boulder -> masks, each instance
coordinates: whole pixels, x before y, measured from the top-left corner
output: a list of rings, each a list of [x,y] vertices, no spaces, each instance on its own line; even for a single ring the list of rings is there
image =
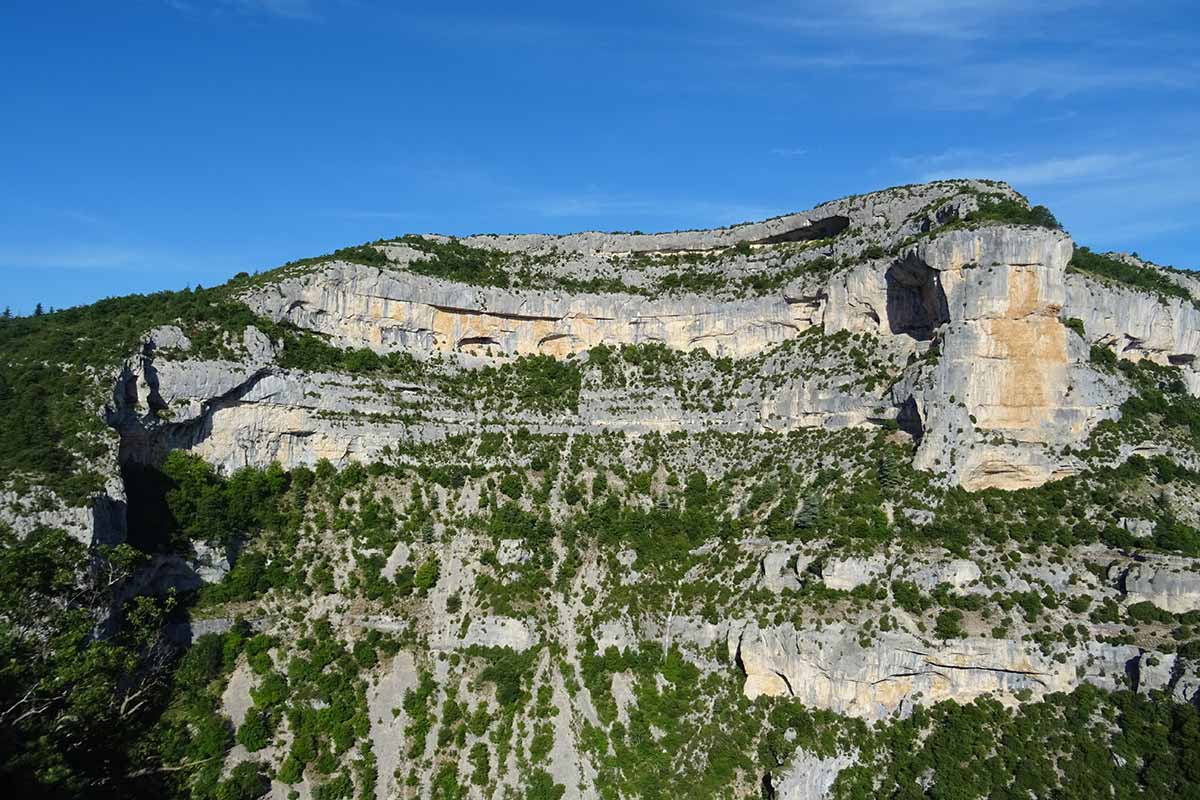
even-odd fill
[[[1153,535],[1155,530],[1155,525],[1152,521],[1138,518],[1121,517],[1118,523],[1120,527],[1136,537],[1141,538],[1147,538]]]
[[[885,572],[886,562],[883,556],[872,556],[865,558],[856,557],[837,559],[830,559],[821,567],[821,580],[828,589],[848,591],[874,580]]]

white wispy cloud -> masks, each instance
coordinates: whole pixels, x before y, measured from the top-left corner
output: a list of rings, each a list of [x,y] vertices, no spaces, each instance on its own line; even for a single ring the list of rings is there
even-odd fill
[[[896,102],[905,106],[940,109],[993,109],[1025,99],[1059,100],[1078,95],[1120,92],[1194,92],[1200,89],[1200,66],[1194,35],[1165,35],[1163,41],[1121,38],[1099,18],[1089,25],[1087,7],[1097,0],[848,0],[833,7],[817,9],[808,4],[792,2],[727,15],[751,27],[764,40],[752,57],[762,67],[791,71],[829,71],[864,80],[885,80]]]
[[[107,246],[73,245],[57,247],[12,247],[0,249],[0,267],[37,269],[44,268],[87,269],[104,269],[134,266],[143,259],[145,254],[137,249]]]
[[[1192,177],[1200,166],[1200,160],[1187,146],[1177,144],[1127,151],[1100,150],[1064,155],[1021,154],[997,152],[989,155],[973,149],[952,149],[937,153],[893,158],[914,180],[925,181],[949,178],[977,177],[1002,179],[1017,186],[1035,187],[1065,185],[1100,184],[1094,191],[1101,191],[1104,185],[1115,181],[1136,180],[1160,187],[1159,194],[1170,193],[1173,187],[1185,187],[1187,197],[1200,196],[1200,191]]]
[[[827,36],[856,33],[958,40],[980,39],[991,35],[999,23],[1009,22],[1018,17],[1044,16],[1091,4],[1095,0],[845,0],[838,4],[824,5],[818,8],[808,3],[789,3],[766,10],[735,14],[741,19],[778,30],[792,30],[816,36]]]
[[[1165,234],[1196,229],[1200,224],[1200,220],[1175,218],[1171,219],[1154,218],[1152,219],[1142,219],[1131,222],[1105,226],[1103,236],[1099,237],[1102,242],[1132,242],[1142,241]],[[1127,249],[1133,249],[1133,245],[1128,245]]]
[[[1034,97],[1057,100],[1080,94],[1122,91],[1188,91],[1200,88],[1200,63],[1141,67],[1124,65],[1107,66],[1081,59],[1052,58],[995,61],[964,64],[947,73],[938,74],[931,70],[904,79],[901,84],[906,95],[940,107],[956,107],[986,105],[1005,100],[1017,100]]]
[[[959,164],[942,156],[933,156],[927,170],[919,174],[918,180],[927,181],[948,178],[998,178],[1019,186],[1041,186],[1114,175],[1124,168],[1144,160],[1141,154],[1092,153],[1070,157],[1051,158],[1024,162],[1000,161],[972,161]]]
[[[809,49],[804,52],[763,52],[758,54],[758,60],[766,66],[787,70],[817,70],[840,71],[844,70],[910,68],[914,66],[913,59],[894,56],[861,53],[849,51],[821,52]]]
[[[97,227],[102,226],[105,222],[104,217],[89,211],[82,211],[74,209],[62,209],[58,211],[61,216],[76,223],[92,227]]]
[[[783,158],[796,158],[804,156],[809,152],[807,149],[801,148],[775,147],[769,151],[771,155],[777,156]]]
[[[255,11],[283,18],[301,20],[316,20],[320,18],[316,4],[313,0],[235,0],[236,4],[241,6],[248,10]]]
[[[986,60],[947,52],[917,54],[902,58],[863,52],[832,51],[824,53],[807,46],[801,53],[769,52],[758,54],[757,61],[765,67],[789,71],[823,71],[867,75],[885,75],[895,94],[905,105],[945,109],[994,107],[1002,102],[1030,99],[1062,100],[1072,96],[1127,91],[1150,92],[1194,92],[1200,89],[1200,58],[1168,59],[1142,65],[1119,60],[1114,63],[1101,63],[1089,57],[1054,56],[994,57]]]
[[[231,12],[310,22],[319,21],[323,18],[319,6],[319,0],[165,0],[166,4],[178,11],[186,13]]]

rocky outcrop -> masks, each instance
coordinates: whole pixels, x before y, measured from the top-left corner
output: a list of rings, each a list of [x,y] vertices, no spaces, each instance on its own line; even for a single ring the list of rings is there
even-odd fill
[[[786,589],[795,590],[800,588],[801,584],[800,574],[812,560],[812,557],[805,557],[798,554],[799,548],[794,546],[782,546],[773,548],[763,555],[760,564],[761,584],[770,591],[777,593]]]
[[[345,346],[366,347],[379,351],[460,352],[506,356],[544,354],[561,357],[603,344],[613,346],[655,342],[683,351],[701,347],[718,356],[746,357],[794,336],[814,324],[815,306],[779,295],[742,300],[718,301],[694,295],[668,299],[650,299],[633,295],[564,294],[541,291],[517,291],[450,283],[414,274],[335,261],[319,271],[284,280],[243,297],[257,313],[332,336]]]
[[[988,693],[1009,704],[1018,703],[1018,696],[1037,699],[1051,692],[1070,691],[1084,681],[1109,689],[1125,687],[1127,671],[1140,655],[1136,647],[1088,643],[1066,651],[1061,661],[1027,649],[1021,641],[971,637],[932,646],[905,632],[880,632],[866,645],[859,640],[857,627],[839,623],[819,629],[797,629],[789,625],[764,628],[753,622],[730,630],[729,652],[746,674],[744,693],[750,700],[761,695],[795,697],[806,705],[870,720],[883,719],[896,712],[906,716],[916,704],[929,705],[950,698],[963,703]]]
[[[484,616],[470,620],[464,632],[460,633],[447,627],[431,637],[430,648],[436,650],[453,650],[475,646],[509,648],[519,652],[529,649],[535,642],[534,636],[527,625],[521,620],[510,618],[491,616]]]
[[[908,577],[923,590],[931,592],[939,585],[945,584],[957,591],[963,591],[979,580],[982,574],[978,565],[970,559],[951,559],[917,567]]]
[[[839,753],[826,759],[800,749],[795,755],[789,764],[776,776],[770,776],[769,784],[771,792],[769,796],[773,800],[823,800],[829,796],[834,783],[842,770],[858,762],[858,753]]]
[[[868,558],[857,558],[831,559],[822,566],[821,579],[826,588],[835,590],[850,591],[862,585],[869,583],[882,575],[885,569],[885,560],[881,555]]]
[[[1056,460],[1047,448],[1080,441],[1099,420],[1114,417],[1120,397],[1117,387],[1088,364],[1088,345],[1065,326],[1060,318],[1065,298],[1064,272],[1073,248],[1067,234],[1038,228],[993,227],[974,230],[955,230],[914,247],[895,268],[895,282],[906,289],[899,316],[915,332],[923,319],[937,325],[939,353],[934,364],[923,369],[912,394],[926,430],[915,461],[921,468],[948,470],[967,489],[1031,487],[1072,471],[1071,463]]]
[[[329,335],[342,344],[382,350],[464,353],[503,358],[536,352],[561,357],[597,346],[657,342],[681,351],[698,348],[739,358],[763,352],[818,325],[828,336],[847,330],[880,336],[899,359],[927,354],[894,389],[890,413],[867,412],[864,401],[831,393],[828,387],[797,380],[762,401],[758,423],[767,430],[798,425],[841,427],[908,415],[912,432],[922,437],[917,465],[947,473],[969,489],[1030,487],[1072,472],[1076,465],[1055,455],[1056,448],[1081,441],[1100,420],[1114,417],[1122,395],[1117,382],[1098,373],[1088,363],[1089,345],[1061,322],[1067,299],[1065,269],[1073,247],[1063,232],[1031,227],[991,226],[930,235],[895,259],[878,258],[830,276],[824,285],[796,284],[768,296],[720,300],[691,294],[654,299],[630,295],[575,294],[465,286],[406,272],[337,262],[263,287],[243,298],[257,312]],[[582,235],[557,244],[573,258],[585,260],[630,244],[617,237]],[[549,241],[535,236],[472,240],[475,245],[539,252]],[[698,234],[660,241],[658,249],[701,245],[708,240]],[[396,255],[411,260],[425,256],[414,251]],[[734,233],[723,233],[713,241],[726,242]]]
[[[849,233],[862,230],[858,235],[873,241],[888,243],[926,232],[934,226],[959,219],[968,211],[977,207],[979,194],[989,194],[1019,200],[1021,196],[1006,184],[997,181],[952,180],[899,187],[825,202],[809,210],[717,229],[676,231],[652,234],[592,231],[562,235],[535,234],[479,235],[462,238],[463,244],[512,253],[550,254],[699,252],[728,248],[745,241],[757,246],[828,238],[842,231]]]
[[[86,500],[82,506],[71,506],[48,487],[37,487],[31,490],[8,490],[0,483],[0,523],[9,527],[21,539],[38,528],[60,529],[84,544],[118,544],[125,539],[126,502],[124,488],[118,479],[109,480],[103,491]]]
[[[1193,394],[1200,392],[1200,312],[1192,302],[1176,297],[1162,297],[1125,286],[1105,282],[1083,273],[1075,273],[1065,276],[1066,295],[1063,314],[1082,321],[1088,340],[1111,349],[1121,358],[1133,360],[1147,359],[1160,364],[1180,367]]]
[[[1121,579],[1129,603],[1149,602],[1166,611],[1179,614],[1200,610],[1200,568],[1194,560],[1164,556],[1147,556],[1144,560],[1131,566]]]

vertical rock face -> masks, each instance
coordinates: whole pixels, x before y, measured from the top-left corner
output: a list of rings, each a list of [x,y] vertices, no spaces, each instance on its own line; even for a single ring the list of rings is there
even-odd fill
[[[857,762],[858,753],[839,753],[831,757],[823,758],[801,751],[772,784],[774,800],[822,800],[828,797],[840,772]]]
[[[926,420],[925,437],[916,459],[923,468],[949,468],[968,489],[1035,486],[1069,468],[1049,458],[1045,446],[1079,441],[1099,419],[1111,415],[1114,396],[1087,363],[1087,344],[1064,325],[1060,317],[1065,299],[1065,269],[1072,252],[1072,242],[1065,233],[1037,228],[996,227],[949,232],[909,251],[900,267],[910,287],[923,275],[924,283],[908,290],[906,302],[895,302],[902,323],[911,326],[923,319],[936,323],[941,314],[938,361],[922,378],[916,395]]]
[[[926,248],[925,259],[937,266],[953,317],[945,333],[946,390],[962,399],[983,429],[1001,430],[1023,439],[1040,439],[1064,426],[1076,431],[1077,415],[1062,406],[1068,380],[1067,329],[1058,318],[1064,297],[1063,273],[1071,252],[1071,242],[1064,234],[1001,229],[942,237]]]
[[[1194,560],[1164,556],[1152,556],[1131,567],[1122,579],[1125,591],[1132,602],[1149,602],[1166,611],[1179,614],[1200,610],[1200,573]]]
[[[323,271],[291,278],[246,297],[247,303],[259,313],[329,335],[346,344],[385,352],[399,350],[454,352],[502,356],[543,354],[561,358],[603,344],[611,346],[655,342],[684,352],[700,347],[717,356],[746,357],[794,336],[813,325],[811,307],[779,295],[742,299],[719,300],[692,295],[658,299],[627,295],[525,291],[459,285],[407,273],[397,273],[338,261]]]
[[[1200,363],[1196,360],[1200,351],[1200,311],[1193,302],[1177,297],[1156,297],[1129,287],[1104,283],[1085,274],[1068,274],[1066,278],[1066,302],[1064,314],[1082,322],[1090,340],[1114,350],[1120,358],[1135,360],[1147,359],[1159,364],[1179,367],[1191,393],[1200,395]],[[1195,280],[1167,273],[1192,291]]]

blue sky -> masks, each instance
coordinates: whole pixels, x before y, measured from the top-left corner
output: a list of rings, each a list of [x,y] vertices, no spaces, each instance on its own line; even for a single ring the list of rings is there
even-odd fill
[[[654,230],[719,225],[801,209],[828,199],[901,183],[961,175],[1004,179],[1056,212],[1078,241],[1094,248],[1132,250],[1162,263],[1200,268],[1200,16],[1195,1],[1127,3],[1045,0],[945,0],[725,3],[690,0],[593,3],[389,3],[378,0],[118,0],[104,3],[9,0],[0,16],[0,304],[27,313],[36,301],[59,308],[114,294],[219,283],[233,274],[400,232],[568,231],[593,228]]]

